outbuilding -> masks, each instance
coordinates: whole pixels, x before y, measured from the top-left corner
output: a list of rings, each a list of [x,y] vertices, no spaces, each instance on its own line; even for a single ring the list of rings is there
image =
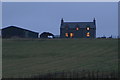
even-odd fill
[[[19,27],[13,26],[8,26],[10,27],[3,28],[2,31],[2,38],[38,38],[38,34],[40,33],[35,32],[25,29]]]
[[[54,38],[54,35],[52,33],[46,32],[44,32],[40,34],[40,38]]]

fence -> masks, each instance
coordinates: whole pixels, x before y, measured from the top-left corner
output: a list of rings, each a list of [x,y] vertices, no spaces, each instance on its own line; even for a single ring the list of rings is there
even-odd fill
[[[25,80],[27,79],[32,80],[49,80],[47,79],[53,80],[60,79],[71,80],[75,79],[80,80],[118,80],[118,72],[114,71],[109,72],[97,71],[91,71],[84,70],[80,71],[68,71],[54,72],[49,72],[45,74],[43,74],[33,75],[28,78],[2,78],[2,80],[20,80],[18,79],[22,80],[20,79]]]

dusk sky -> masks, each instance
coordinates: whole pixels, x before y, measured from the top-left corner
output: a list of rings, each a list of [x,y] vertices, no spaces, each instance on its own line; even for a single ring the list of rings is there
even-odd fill
[[[97,33],[97,37],[105,35],[106,36],[111,36],[109,35],[117,36],[118,34],[118,3],[116,2],[3,2],[2,5],[2,25],[4,29],[4,27],[13,26],[17,26],[26,29],[41,33],[44,32],[50,32],[54,34],[55,35],[60,35],[60,28],[61,18],[63,18],[65,22],[76,22],[74,21],[81,22],[92,22],[94,17],[95,17],[96,21]]]

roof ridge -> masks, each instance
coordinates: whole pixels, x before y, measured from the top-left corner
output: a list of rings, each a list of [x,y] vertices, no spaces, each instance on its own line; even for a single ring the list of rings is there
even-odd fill
[[[37,33],[39,32],[28,30],[30,29],[27,29],[15,26],[9,26],[1,29],[4,29],[12,27],[18,28],[24,30],[36,33]]]
[[[63,22],[66,23],[94,23],[92,22]]]

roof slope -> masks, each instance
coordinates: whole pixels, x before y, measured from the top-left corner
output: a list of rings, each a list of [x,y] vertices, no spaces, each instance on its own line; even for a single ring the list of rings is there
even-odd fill
[[[9,27],[2,28],[2,30],[10,28],[15,28],[27,31],[34,33],[39,33],[37,32],[36,32],[29,30],[18,27],[14,26],[7,26]]]
[[[73,28],[77,27],[82,28],[86,28],[88,26],[91,28],[95,28],[95,26],[94,22],[63,22],[63,25],[62,23],[61,28],[65,28],[67,25],[69,28]]]

